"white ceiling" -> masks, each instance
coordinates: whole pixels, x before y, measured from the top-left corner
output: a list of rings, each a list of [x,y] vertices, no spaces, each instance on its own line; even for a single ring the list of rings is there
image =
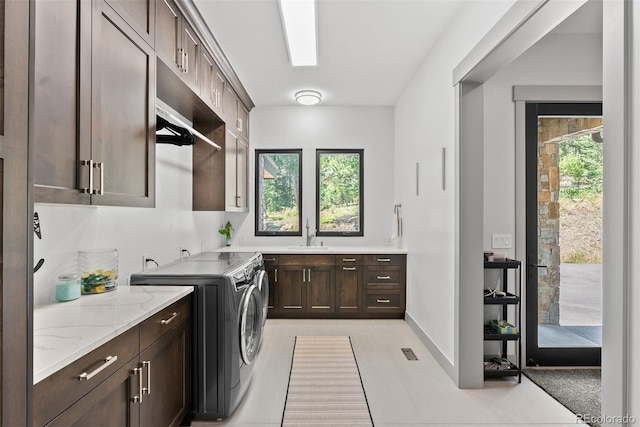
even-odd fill
[[[300,89],[315,89],[323,93],[323,105],[393,105],[410,78],[424,59],[432,46],[465,0],[317,0],[318,20],[318,67],[292,67],[289,62],[277,0],[195,0],[195,3],[249,94],[256,105],[294,105],[293,94]]]
[[[292,67],[289,62],[277,0],[193,0],[256,106],[295,105],[293,95],[297,90],[314,89],[323,93],[322,105],[393,106],[402,91],[439,38],[467,2],[481,0],[317,0],[318,20],[318,67]],[[487,0],[492,1],[514,1],[510,0]]]

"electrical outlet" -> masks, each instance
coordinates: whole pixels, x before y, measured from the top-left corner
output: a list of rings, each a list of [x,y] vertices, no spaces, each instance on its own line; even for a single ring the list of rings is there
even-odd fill
[[[188,248],[186,247],[180,246],[179,249],[179,259],[181,260],[186,257],[191,256],[191,254]]]
[[[142,269],[144,272],[147,268],[147,261],[150,257],[151,256],[147,253],[144,253],[142,256]]]
[[[492,248],[495,249],[508,249],[512,247],[511,236],[510,234],[492,234]]]

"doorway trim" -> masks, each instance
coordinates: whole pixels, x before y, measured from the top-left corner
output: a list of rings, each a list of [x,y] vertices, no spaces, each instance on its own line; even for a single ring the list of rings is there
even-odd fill
[[[515,104],[515,132],[516,178],[515,219],[515,250],[517,259],[526,259],[526,102],[551,102],[602,102],[602,86],[563,86],[545,85],[519,85],[513,87],[513,100]],[[522,339],[522,348],[524,349],[523,360],[528,360],[526,334]],[[526,332],[526,312],[522,319],[522,327]],[[526,308],[526,295],[523,296],[522,306]]]

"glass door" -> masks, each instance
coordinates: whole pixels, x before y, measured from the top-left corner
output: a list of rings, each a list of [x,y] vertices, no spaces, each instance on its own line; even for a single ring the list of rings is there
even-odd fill
[[[601,103],[528,103],[526,109],[526,206],[527,223],[526,308],[527,366],[600,366],[602,336],[602,226],[603,166],[602,159],[603,131]]]
[[[244,294],[240,307],[240,317],[239,321],[240,333],[240,352],[244,363],[248,365],[252,363],[257,355],[260,344],[263,324],[262,316],[263,310],[262,299],[260,291],[256,285],[252,284],[247,289]]]

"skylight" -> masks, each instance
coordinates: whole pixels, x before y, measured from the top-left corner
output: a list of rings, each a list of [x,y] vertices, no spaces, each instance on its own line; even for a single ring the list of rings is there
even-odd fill
[[[279,0],[282,21],[290,59],[292,66],[317,66],[316,14],[316,0]]]

